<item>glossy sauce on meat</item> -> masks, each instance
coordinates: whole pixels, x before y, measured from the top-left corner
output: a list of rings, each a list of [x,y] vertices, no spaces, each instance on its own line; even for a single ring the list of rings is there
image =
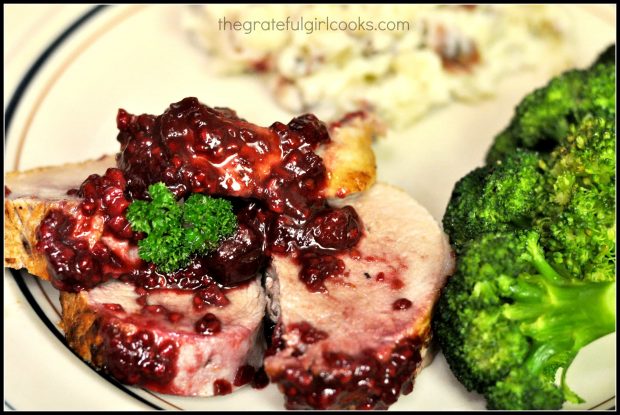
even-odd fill
[[[330,141],[326,126],[313,115],[303,115],[290,121],[287,125],[277,122],[265,129],[242,120],[232,110],[208,107],[192,97],[171,105],[162,115],[132,115],[121,109],[117,117],[121,150],[117,155],[117,168],[109,168],[103,176],[95,174],[88,177],[78,189],[72,189],[68,193],[81,199],[78,206],[70,205],[49,211],[38,229],[38,249],[46,253],[53,285],[60,290],[75,292],[92,288],[113,278],[135,285],[139,304],[148,308],[146,298],[151,291],[160,289],[193,290],[193,308],[198,311],[209,306],[226,307],[229,303],[226,292],[254,277],[268,265],[272,253],[289,253],[301,266],[300,277],[310,291],[326,292],[324,280],[344,274],[344,263],[339,257],[355,246],[363,234],[362,223],[353,207],[330,208],[322,194],[327,180],[327,172],[322,160],[313,150]],[[223,241],[217,249],[206,256],[193,258],[189,265],[172,273],[161,273],[154,264],[139,259],[137,244],[144,234],[133,231],[124,213],[134,199],[148,199],[148,185],[162,181],[180,200],[196,192],[232,199],[239,226],[235,234]],[[109,324],[100,331],[108,350],[105,360],[107,370],[125,383],[147,385],[163,392],[173,377],[178,345],[157,343],[146,334],[124,337]],[[197,334],[207,336],[217,336],[223,325],[212,313],[206,313],[193,324]],[[251,383],[264,388],[264,372],[240,368],[238,383]],[[224,380],[216,380],[213,393],[223,395],[231,392],[231,384]],[[183,317],[161,309],[153,310],[144,308],[143,312],[161,314],[168,319]],[[144,356],[148,356],[149,367],[140,366]]]
[[[59,209],[48,212],[38,231],[39,247],[46,254],[56,287],[67,292],[91,288],[110,279],[119,279],[147,289],[164,288],[203,290],[216,285],[220,287],[233,286],[252,278],[268,264],[270,253],[290,253],[302,266],[300,277],[311,291],[325,291],[324,279],[343,274],[344,268],[340,256],[356,245],[363,233],[362,224],[353,208],[329,208],[322,194],[327,178],[326,167],[314,150],[330,141],[326,126],[311,114],[296,117],[287,124],[277,122],[268,127],[260,127],[241,119],[232,110],[207,107],[193,97],[173,104],[161,115],[132,115],[121,109],[117,117],[121,150],[117,156],[118,168],[108,169],[104,176],[92,175],[78,188],[69,192],[82,198],[78,209]],[[186,267],[173,273],[164,274],[137,256],[137,243],[144,235],[132,231],[124,212],[134,199],[146,199],[148,185],[162,181],[180,200],[196,192],[229,198],[233,201],[239,224],[237,232],[206,257],[197,257]]]

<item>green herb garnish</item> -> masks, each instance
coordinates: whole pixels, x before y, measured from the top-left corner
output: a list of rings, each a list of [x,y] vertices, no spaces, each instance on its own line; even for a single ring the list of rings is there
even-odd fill
[[[231,202],[224,199],[214,198],[198,193],[192,194],[184,203],[176,201],[175,196],[162,182],[149,186],[148,191],[151,201],[136,200],[129,207],[126,215],[134,231],[144,232],[148,235],[138,243],[140,258],[146,261],[155,263],[160,270],[167,273],[173,272],[188,265],[193,254],[204,255],[216,248],[221,240],[233,234],[237,226],[236,217],[233,212]]]

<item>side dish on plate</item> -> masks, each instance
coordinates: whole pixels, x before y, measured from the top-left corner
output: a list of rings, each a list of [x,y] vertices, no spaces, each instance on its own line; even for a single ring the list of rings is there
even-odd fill
[[[296,113],[310,111],[325,116],[362,109],[374,111],[394,128],[407,127],[431,109],[455,100],[472,101],[495,95],[500,80],[521,71],[534,69],[554,74],[575,64],[570,49],[573,33],[571,26],[578,23],[568,6],[550,5],[362,5],[209,5],[188,7],[186,26],[199,46],[212,55],[208,63],[226,73],[248,72],[263,74],[274,99],[285,108]]]
[[[616,88],[615,45],[611,45],[589,69],[567,71],[524,98],[507,128],[498,135],[487,155],[487,164],[471,172],[457,183],[442,222],[458,255],[456,271],[443,291],[433,322],[434,333],[454,374],[467,388],[484,394],[490,409],[560,409],[565,401],[580,403],[584,401],[567,383],[566,374],[580,349],[603,336],[615,332],[616,296],[616,228],[615,202]]]

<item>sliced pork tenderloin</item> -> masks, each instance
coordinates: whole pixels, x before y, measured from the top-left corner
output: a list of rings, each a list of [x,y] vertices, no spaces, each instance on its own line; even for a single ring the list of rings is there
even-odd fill
[[[287,408],[346,409],[382,409],[394,403],[400,394],[410,392],[430,342],[430,321],[432,309],[447,278],[453,272],[454,258],[447,238],[431,215],[405,192],[384,184],[377,184],[364,193],[339,201],[339,205],[352,205],[364,224],[365,234],[352,252],[344,256],[345,272],[341,276],[326,278],[325,283],[326,292],[311,292],[299,278],[300,267],[291,256],[277,255],[273,257],[266,281],[271,313],[277,320],[272,347],[265,360],[265,371],[285,395]]]
[[[227,299],[220,306],[210,305],[197,309],[194,303],[195,292],[179,290],[155,290],[143,295],[132,285],[116,281],[110,281],[91,290],[78,293],[61,292],[62,324],[69,345],[86,361],[112,375],[123,383],[142,386],[158,392],[187,396],[207,396],[228,394],[251,380],[245,374],[261,366],[264,348],[262,325],[265,307],[265,296],[258,277],[244,285],[224,292]]]
[[[38,239],[36,235],[37,228],[49,210],[60,208],[76,211],[80,198],[66,195],[69,189],[78,188],[84,179],[91,174],[104,174],[107,168],[114,166],[114,156],[104,156],[99,159],[78,163],[72,163],[59,166],[37,168],[25,171],[8,173],[5,178],[4,247],[4,266],[16,269],[25,268],[32,274],[46,280],[50,280],[45,254],[35,249]]]
[[[41,221],[50,209],[59,208],[77,213],[78,198],[67,195],[67,190],[79,188],[83,181],[91,174],[103,175],[108,168],[116,166],[115,156],[109,155],[99,159],[50,167],[37,168],[25,171],[8,173],[5,177],[5,255],[4,260],[5,266],[16,269],[25,268],[32,274],[46,280],[50,279],[44,254],[34,249],[37,243],[36,231]],[[374,154],[371,147],[372,139],[382,128],[376,119],[369,115],[360,113],[352,115],[330,125],[329,130],[331,141],[320,146],[317,151],[323,159],[328,173],[328,177],[325,192],[325,197],[341,197],[365,190],[375,182],[376,168]]]

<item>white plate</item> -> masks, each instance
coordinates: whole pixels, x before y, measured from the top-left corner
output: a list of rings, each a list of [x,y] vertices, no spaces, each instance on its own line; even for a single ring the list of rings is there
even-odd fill
[[[117,151],[115,117],[118,106],[133,112],[160,113],[169,103],[194,95],[207,104],[233,107],[244,118],[267,126],[275,120],[288,121],[293,115],[277,107],[268,96],[265,87],[251,77],[218,78],[208,72],[209,60],[190,45],[179,25],[179,8],[169,6],[120,6],[92,10],[87,6],[29,6],[40,16],[21,25],[18,20],[10,23],[11,34],[20,38],[5,36],[5,92],[4,103],[7,122],[5,165],[7,171],[81,160]],[[142,389],[120,385],[93,370],[67,349],[57,325],[59,305],[57,292],[47,283],[42,283],[25,273],[4,273],[5,407],[23,410],[108,410],[113,409],[282,410],[283,399],[273,384],[260,392],[247,387],[229,396],[213,398],[183,398],[155,394]],[[546,75],[530,73],[502,83],[495,99],[473,105],[454,104],[433,112],[409,131],[391,134],[376,145],[379,179],[401,186],[428,208],[437,219],[441,218],[455,181],[481,163],[494,135],[508,123],[514,107],[527,92],[547,81]],[[570,408],[608,408],[615,405],[615,333],[594,343],[581,352],[568,375],[569,383],[588,403]],[[443,358],[440,354],[430,367],[422,371],[412,394],[401,398],[392,408],[398,410],[457,410],[484,409],[484,401],[478,395],[467,392],[452,376]],[[602,48],[615,40],[615,8],[579,8],[575,53],[580,66],[588,65]],[[67,20],[90,10],[90,14],[70,27]],[[8,15],[24,16],[23,9],[4,8]],[[30,58],[40,58],[28,73]],[[57,43],[51,43],[60,34],[64,34]]]

